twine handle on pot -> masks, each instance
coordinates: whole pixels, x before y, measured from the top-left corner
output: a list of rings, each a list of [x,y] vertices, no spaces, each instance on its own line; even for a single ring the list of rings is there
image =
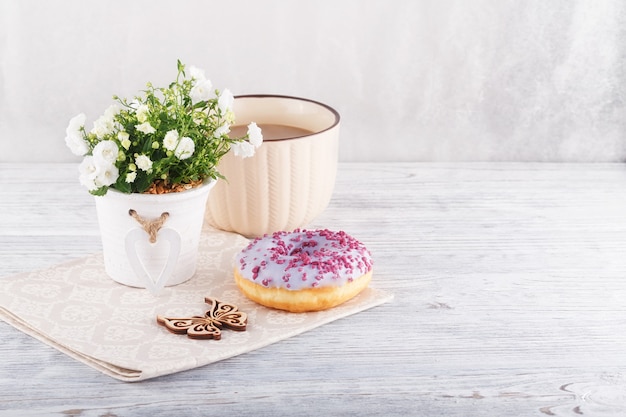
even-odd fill
[[[163,212],[160,217],[154,220],[147,220],[138,215],[134,209],[129,209],[129,215],[135,219],[142,227],[149,236],[150,243],[155,243],[157,239],[156,238],[158,232],[161,228],[169,216],[169,212]]]

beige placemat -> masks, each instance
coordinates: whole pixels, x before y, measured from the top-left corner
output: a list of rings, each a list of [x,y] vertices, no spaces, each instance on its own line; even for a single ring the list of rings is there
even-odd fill
[[[41,270],[0,278],[0,318],[23,332],[112,377],[125,381],[138,381],[202,366],[260,348],[296,335],[335,320],[390,301],[393,295],[370,287],[353,299],[335,308],[320,312],[294,314],[266,308],[251,302],[240,293],[232,278],[233,258],[249,241],[239,235],[213,230],[205,230],[201,238],[198,270],[194,277],[185,283],[165,289],[156,297],[147,290],[127,287],[114,282],[105,273],[101,254],[96,254]],[[203,314],[209,307],[204,301],[204,296],[211,296],[236,305],[249,316],[246,332],[223,330],[221,340],[194,340],[184,336],[172,334],[156,322],[157,314],[172,317],[184,317]]]

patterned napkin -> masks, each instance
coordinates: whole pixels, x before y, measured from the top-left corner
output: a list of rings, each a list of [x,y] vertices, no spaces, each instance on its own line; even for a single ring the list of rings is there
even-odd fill
[[[62,264],[43,270],[3,277],[0,281],[0,318],[23,332],[112,377],[125,381],[138,381],[202,366],[260,348],[299,334],[335,320],[384,303],[392,299],[392,295],[370,287],[351,300],[335,308],[320,312],[296,314],[265,308],[249,300],[239,292],[232,278],[233,258],[249,241],[239,235],[210,229],[204,231],[200,243],[200,257],[196,274],[191,280],[174,287],[167,287],[157,297],[144,289],[131,288],[114,282],[104,273],[102,254],[96,254]],[[243,332],[222,330],[221,340],[193,340],[184,335],[175,335],[156,323],[156,316],[179,317],[202,316],[210,307],[204,300],[208,296],[236,305],[249,316],[247,330]]]

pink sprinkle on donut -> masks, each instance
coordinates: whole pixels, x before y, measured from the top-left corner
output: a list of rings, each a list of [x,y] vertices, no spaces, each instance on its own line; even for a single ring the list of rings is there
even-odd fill
[[[262,286],[285,288],[292,290],[329,286],[341,286],[366,273],[372,269],[371,255],[363,244],[343,231],[335,232],[326,229],[320,230],[301,230],[297,229],[292,232],[278,232],[255,239],[239,253],[236,261],[239,266],[241,276],[252,281],[260,280]],[[279,279],[272,279],[272,277],[282,277]],[[309,275],[315,279],[309,280]]]

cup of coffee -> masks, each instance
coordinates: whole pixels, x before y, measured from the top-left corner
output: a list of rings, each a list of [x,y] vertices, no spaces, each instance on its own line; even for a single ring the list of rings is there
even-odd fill
[[[249,123],[254,121],[262,130],[264,139],[254,156],[242,159],[229,153],[219,162],[218,171],[227,179],[218,181],[209,196],[205,218],[206,223],[218,229],[235,232],[251,238],[278,231],[305,227],[327,207],[334,189],[338,158],[338,138],[340,123],[339,113],[329,106],[309,99],[277,95],[246,95],[235,97],[233,108],[235,122],[231,130],[231,137],[239,137],[245,135]]]

